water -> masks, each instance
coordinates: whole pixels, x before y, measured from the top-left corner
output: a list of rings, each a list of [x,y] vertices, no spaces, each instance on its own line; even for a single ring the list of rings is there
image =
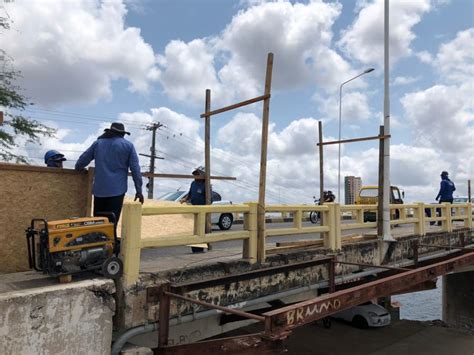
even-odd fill
[[[400,313],[400,318],[403,319],[424,321],[440,319],[442,318],[442,278],[438,278],[437,283],[437,288],[432,290],[423,291],[400,295],[392,296],[392,301],[397,301],[401,304]]]

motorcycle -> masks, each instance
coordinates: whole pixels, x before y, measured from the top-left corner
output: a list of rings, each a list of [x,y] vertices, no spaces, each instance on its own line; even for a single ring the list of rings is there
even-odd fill
[[[323,201],[326,203],[334,202],[336,198],[336,196],[331,192],[333,191],[324,191],[323,194]],[[318,211],[312,211],[309,216],[310,220],[313,224],[317,224],[320,220],[320,212]],[[315,205],[321,205],[321,199],[317,199],[314,195],[313,197]]]

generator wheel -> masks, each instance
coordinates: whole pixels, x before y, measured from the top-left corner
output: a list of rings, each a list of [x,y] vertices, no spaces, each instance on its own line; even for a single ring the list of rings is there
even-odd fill
[[[102,273],[105,277],[113,279],[117,279],[121,277],[123,273],[123,264],[122,260],[117,257],[113,256],[105,260],[105,261],[102,265]]]

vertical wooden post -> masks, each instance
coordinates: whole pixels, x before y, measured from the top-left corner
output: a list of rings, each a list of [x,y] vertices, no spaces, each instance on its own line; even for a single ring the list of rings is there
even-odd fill
[[[243,258],[248,259],[250,263],[254,263],[257,261],[258,249],[257,229],[257,225],[258,203],[252,202],[248,203],[249,207],[249,212],[244,214],[244,230],[248,230],[250,235],[249,239],[244,240],[243,247]],[[265,257],[265,249],[261,252]]]
[[[138,280],[140,265],[141,237],[142,205],[137,202],[126,202],[123,207],[123,213],[121,239],[121,250],[120,254],[124,265],[123,282],[126,287],[132,285]]]
[[[257,226],[258,228],[258,261],[262,263],[265,261],[265,199],[266,177],[267,158],[268,136],[269,116],[270,100],[273,62],[273,53],[268,53],[265,82],[265,90],[264,94],[269,96],[263,101],[262,128],[261,151],[259,187],[258,216]]]
[[[325,218],[324,222],[324,226],[326,226],[329,228],[329,232],[325,235],[324,242],[324,247],[333,250],[335,249],[336,232],[335,225],[335,204],[333,203],[329,203],[325,204],[327,205],[329,209],[327,214],[327,218]]]
[[[384,178],[383,170],[384,172],[384,140],[379,138],[379,158],[378,181],[378,195],[377,218],[377,235],[381,240],[383,237],[383,200],[384,196],[383,192]],[[384,135],[384,127],[382,124],[379,129],[379,135],[382,136]]]
[[[210,157],[210,116],[206,116],[205,119],[205,187],[206,205],[211,205],[212,201],[211,190],[211,178],[210,180],[211,173],[210,164],[211,166]],[[205,113],[210,112],[211,102],[211,90],[206,88],[205,109]],[[209,213],[206,217],[206,233],[211,233],[212,229],[211,222],[211,216]],[[209,247],[210,250],[210,244]]]
[[[470,203],[472,202],[471,195],[471,181],[472,180],[468,179],[468,202]]]
[[[88,168],[87,177],[87,190],[86,195],[87,193],[87,199],[86,214],[87,216],[91,216],[93,212],[92,205],[93,201],[92,196],[93,198],[93,187],[94,171],[94,167],[90,167]]]
[[[323,160],[323,136],[322,125],[322,121],[318,121],[318,125],[319,145],[319,155],[320,177],[320,204],[322,205],[324,202],[324,181]],[[323,224],[324,213],[320,213],[320,225],[324,225]]]
[[[443,229],[444,230],[448,232],[452,232],[453,228],[452,222],[451,207],[451,203],[444,203],[441,205],[444,205],[444,209],[446,218],[446,222]]]

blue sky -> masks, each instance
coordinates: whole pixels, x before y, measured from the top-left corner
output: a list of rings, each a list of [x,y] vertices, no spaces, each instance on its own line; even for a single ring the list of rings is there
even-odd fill
[[[40,165],[45,150],[53,148],[63,150],[72,166],[76,158],[112,120],[122,120],[132,132],[131,138],[140,152],[149,153],[150,134],[142,128],[154,120],[167,125],[158,133],[158,150],[166,159],[158,163],[158,172],[188,173],[195,166],[203,164],[203,122],[198,115],[203,111],[205,88],[211,89],[214,108],[262,94],[266,53],[274,52],[274,64],[270,122],[268,201],[286,203],[309,202],[318,189],[317,120],[323,120],[325,140],[337,138],[339,84],[369,68],[374,71],[344,86],[342,104],[343,138],[376,135],[383,116],[383,0],[333,1],[182,1],[121,0],[107,1],[16,1],[3,4],[3,9],[12,21],[12,29],[1,34],[2,47],[15,59],[14,66],[23,72],[22,86],[35,105],[27,114],[58,128],[57,138],[43,140],[41,147],[27,145],[18,147],[18,152],[31,156],[31,163]],[[467,195],[466,181],[473,178],[473,146],[474,2],[469,0],[391,1],[391,49],[392,183],[405,188],[407,200],[432,202],[437,193],[440,170],[448,170],[458,187],[458,195]],[[237,176],[238,183],[216,182],[214,187],[227,198],[237,201],[255,200],[257,195],[261,104],[212,118],[212,170],[215,174]],[[368,142],[343,146],[342,175],[360,175],[365,183],[375,183],[377,179],[377,142]],[[327,147],[325,159],[325,184],[335,191],[337,184],[337,147]],[[188,181],[158,180],[158,193],[188,185]],[[141,164],[146,170],[148,162],[141,159]]]

